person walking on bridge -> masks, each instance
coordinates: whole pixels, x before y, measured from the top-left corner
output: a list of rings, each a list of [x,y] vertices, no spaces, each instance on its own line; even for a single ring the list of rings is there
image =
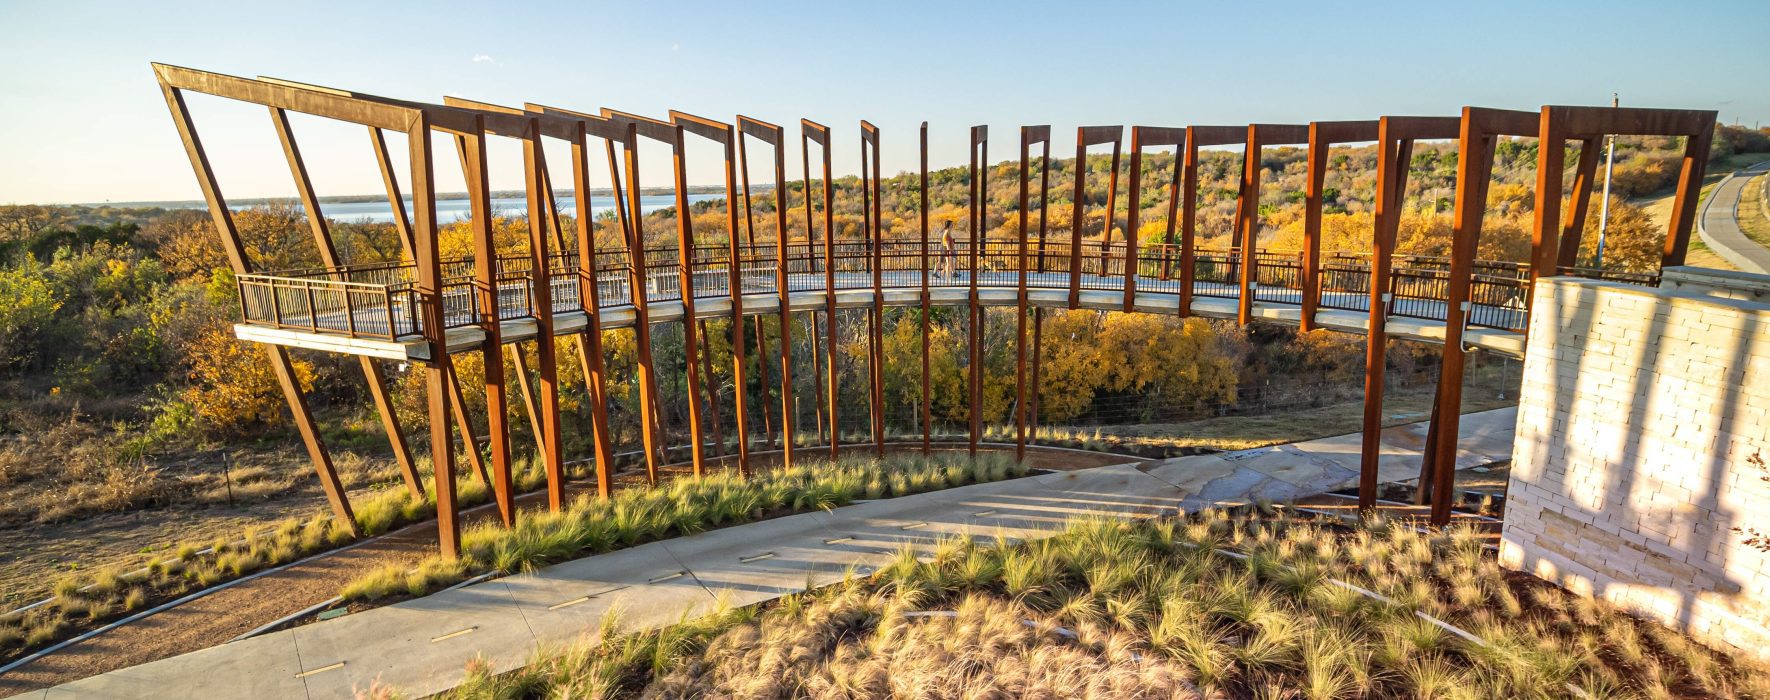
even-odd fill
[[[941,260],[939,269],[945,272],[939,276],[950,278],[955,275],[956,242],[952,232],[952,220],[944,222],[940,241],[941,249]]]

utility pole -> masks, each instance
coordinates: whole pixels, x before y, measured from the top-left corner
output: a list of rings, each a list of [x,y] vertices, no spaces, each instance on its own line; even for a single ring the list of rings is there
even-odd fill
[[[1616,138],[1614,134],[1608,136],[1608,148],[1607,152],[1605,177],[1599,222],[1600,228],[1597,241],[1596,256],[1594,267],[1601,270],[1603,266],[1603,255],[1605,247],[1612,173],[1613,173]],[[1619,107],[1618,94],[1613,92],[1613,108]]]

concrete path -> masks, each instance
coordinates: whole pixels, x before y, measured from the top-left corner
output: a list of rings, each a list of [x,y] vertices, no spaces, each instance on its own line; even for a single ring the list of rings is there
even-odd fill
[[[1063,472],[878,501],[723,529],[595,556],[105,674],[16,697],[40,700],[71,698],[349,698],[379,682],[413,698],[440,692],[459,684],[467,661],[482,657],[495,673],[521,667],[538,646],[565,644],[597,633],[610,611],[618,611],[621,629],[659,626],[709,611],[719,604],[749,605],[839,581],[850,571],[863,575],[888,562],[905,545],[925,552],[943,538],[966,533],[985,540],[1042,538],[1075,516],[1147,517],[1254,499],[1286,500],[1355,484],[1359,437],[1354,434],[1260,449]],[[1464,416],[1459,444],[1459,467],[1510,459],[1515,410],[1503,409]],[[1416,477],[1426,424],[1421,423],[1385,430],[1382,475],[1386,481]]]
[[[1770,160],[1733,173],[1716,185],[1700,213],[1698,232],[1704,242],[1720,256],[1744,271],[1758,273],[1770,273],[1770,250],[1747,237],[1740,228],[1738,218],[1742,216],[1760,216],[1760,212],[1738,212],[1739,202],[1745,187],[1758,175],[1770,170]]]

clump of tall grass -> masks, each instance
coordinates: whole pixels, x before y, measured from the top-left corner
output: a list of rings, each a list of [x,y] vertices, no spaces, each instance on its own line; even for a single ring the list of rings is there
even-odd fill
[[[691,697],[1271,697],[1275,698],[1692,697],[1765,697],[1765,670],[1704,648],[1679,634],[1544,584],[1515,581],[1489,559],[1462,556],[1477,540],[1464,531],[1425,534],[1382,520],[1354,528],[1290,517],[1209,512],[1178,522],[1080,521],[1053,538],[1004,547],[957,539],[920,553],[909,549],[869,577],[782,599],[744,615],[731,611],[657,630],[621,631],[605,623],[602,641],[540,651],[529,667],[495,676],[481,668],[448,698],[596,696]],[[1504,616],[1492,591],[1520,587],[1521,614]],[[1420,615],[1427,608],[1483,639],[1475,643]],[[1490,594],[1474,604],[1468,586]]]
[[[461,538],[462,576],[483,572],[506,574],[529,570],[557,562],[780,514],[833,508],[871,497],[893,497],[1023,475],[1027,468],[1002,455],[984,455],[974,460],[964,456],[940,454],[928,458],[906,453],[879,458],[844,457],[834,461],[808,461],[787,469],[771,469],[747,478],[730,471],[676,479],[656,488],[623,489],[604,501],[590,494],[581,495],[560,512],[524,514],[511,529],[493,520],[467,527]],[[445,577],[427,584],[401,565],[390,565],[352,580],[340,594],[348,600],[371,600],[397,594],[421,595],[449,582]],[[434,556],[421,563],[420,570],[442,560]]]

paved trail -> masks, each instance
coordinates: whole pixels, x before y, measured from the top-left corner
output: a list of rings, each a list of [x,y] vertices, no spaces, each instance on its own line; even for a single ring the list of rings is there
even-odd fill
[[[1360,436],[1352,434],[1273,447],[1063,472],[878,501],[738,526],[621,550],[153,662],[18,696],[35,700],[75,698],[197,697],[206,698],[348,698],[378,682],[417,698],[458,685],[468,661],[482,657],[495,673],[517,668],[540,646],[567,643],[596,633],[608,611],[619,609],[624,628],[658,626],[726,604],[751,605],[841,580],[851,570],[863,575],[886,563],[905,545],[925,551],[946,537],[967,533],[982,540],[1043,538],[1075,516],[1147,517],[1255,499],[1290,500],[1356,484]],[[1460,425],[1458,467],[1471,467],[1511,458],[1515,408],[1466,415]],[[1426,424],[1418,423],[1385,430],[1380,475],[1385,482],[1416,477]]]
[[[1699,232],[1705,243],[1718,254],[1744,271],[1764,274],[1770,272],[1770,250],[1746,236],[1739,226],[1739,216],[1761,216],[1761,212],[1739,212],[1739,203],[1745,187],[1753,184],[1753,177],[1770,170],[1770,160],[1736,172],[1717,184],[1701,210]]]

